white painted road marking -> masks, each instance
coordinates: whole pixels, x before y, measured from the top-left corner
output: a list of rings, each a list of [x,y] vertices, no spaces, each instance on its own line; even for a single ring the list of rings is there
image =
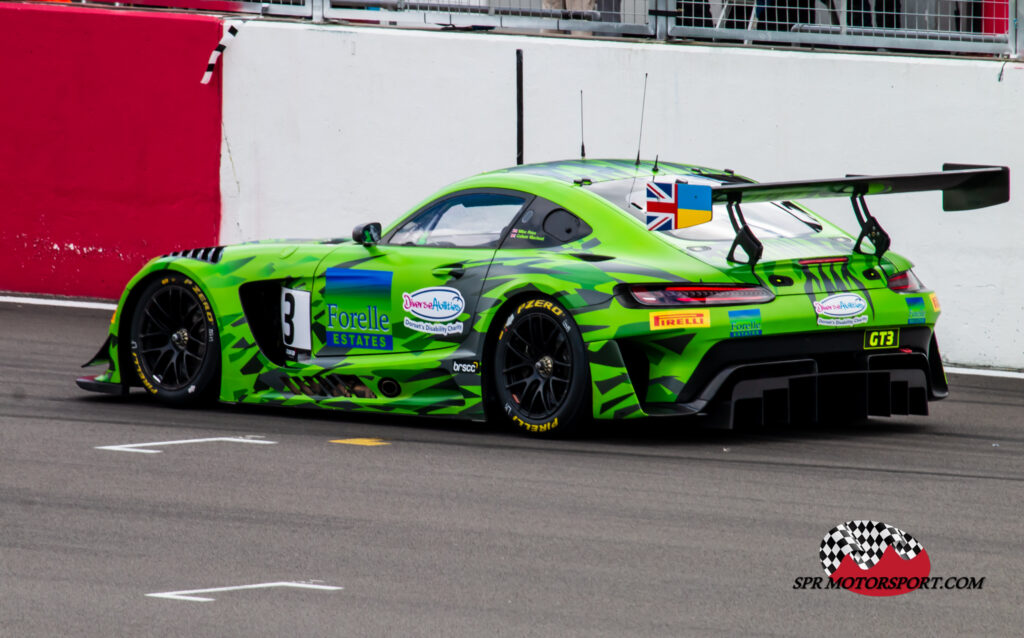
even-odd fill
[[[63,307],[95,309],[112,311],[116,309],[117,303],[88,302],[63,299],[24,297],[4,296],[0,296],[0,302],[27,304],[28,305],[39,305]]]
[[[1019,372],[1004,370],[976,368],[964,368],[948,366],[944,370],[950,374],[957,374],[1004,378],[1024,379],[1024,372]]]
[[[192,595],[228,591],[284,587],[332,591],[341,590],[341,587],[321,585],[305,582],[274,582],[258,584],[178,591],[146,594],[146,596],[166,599],[203,602],[215,601],[214,598]]]
[[[256,435],[246,437],[223,437],[168,441],[145,443],[104,446],[96,446],[95,449],[153,454],[162,452],[162,450],[139,449],[147,447],[175,445],[184,444],[208,442],[231,442],[261,444],[276,444],[275,441],[260,440]]]

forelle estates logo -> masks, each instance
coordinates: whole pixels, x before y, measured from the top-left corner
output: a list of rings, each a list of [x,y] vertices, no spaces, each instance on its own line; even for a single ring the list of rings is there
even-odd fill
[[[920,589],[943,589],[947,590],[982,589],[985,578],[961,576],[945,577],[931,576],[931,563],[927,552],[921,543],[902,529],[878,521],[854,520],[836,526],[825,535],[820,545],[819,557],[826,576],[824,586],[821,577],[797,577],[792,589],[843,589],[867,596],[892,596],[904,594]]]

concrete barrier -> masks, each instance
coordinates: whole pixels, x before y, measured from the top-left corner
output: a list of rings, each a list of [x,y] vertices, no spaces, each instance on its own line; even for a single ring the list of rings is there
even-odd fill
[[[1016,193],[1024,181],[1024,129],[1019,124],[1024,95],[1024,65],[995,61],[730,48],[265,23],[247,23],[226,53],[222,240],[231,241],[294,235],[347,235],[357,221],[392,221],[432,190],[466,175],[515,163],[515,50],[523,49],[525,67],[525,160],[529,162],[578,156],[580,145],[580,90],[584,91],[586,149],[589,157],[634,157],[637,151],[644,73],[649,74],[641,155],[734,169],[760,180],[939,170],[943,161],[1010,165]],[[1017,323],[1024,312],[1024,257],[1016,245],[1024,230],[1019,202],[969,213],[942,213],[938,193],[872,199],[872,210],[893,236],[893,249],[915,259],[917,274],[940,295],[944,311],[938,330],[945,358],[960,364],[1024,368],[1024,338]],[[848,229],[856,227],[848,203],[825,202],[815,207]]]

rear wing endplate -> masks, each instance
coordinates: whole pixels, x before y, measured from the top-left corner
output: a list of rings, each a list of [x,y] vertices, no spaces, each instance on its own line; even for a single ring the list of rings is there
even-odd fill
[[[889,237],[868,210],[863,198],[867,195],[896,194],[941,190],[943,194],[943,210],[950,211],[970,210],[1009,202],[1009,168],[1001,166],[957,164],[945,163],[942,172],[872,176],[859,175],[833,179],[759,183],[730,183],[712,186],[712,202],[726,203],[736,236],[728,257],[730,261],[735,261],[735,251],[738,246],[748,255],[747,263],[756,264],[764,248],[744,220],[740,206],[743,203],[838,197],[849,197],[862,232],[855,246],[856,251],[860,252],[863,241],[868,239],[874,247],[873,254],[881,258],[890,245]]]

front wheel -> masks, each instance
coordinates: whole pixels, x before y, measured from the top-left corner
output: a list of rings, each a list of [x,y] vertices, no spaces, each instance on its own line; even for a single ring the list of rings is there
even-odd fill
[[[492,371],[492,382],[500,407],[511,423],[525,433],[540,436],[570,433],[579,429],[590,417],[589,373],[584,344],[578,328],[569,313],[556,303],[544,298],[536,298],[522,302],[508,315],[497,340]]]
[[[160,400],[173,405],[196,403],[209,399],[218,390],[219,355],[217,327],[209,300],[203,291],[189,278],[177,273],[167,273],[149,283],[141,294],[131,321],[130,340],[132,364],[143,386]]]

